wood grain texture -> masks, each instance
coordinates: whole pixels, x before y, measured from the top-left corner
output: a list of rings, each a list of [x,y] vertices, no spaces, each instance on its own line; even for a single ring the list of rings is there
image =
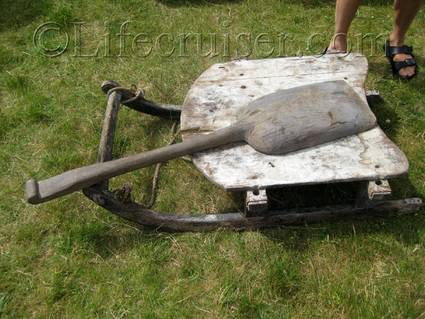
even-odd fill
[[[111,80],[107,80],[102,83],[101,88],[104,93],[108,94],[110,90],[118,88],[120,93],[122,97],[121,103],[126,106],[136,111],[148,114],[170,120],[179,120],[180,118],[181,111],[179,106],[167,104],[160,104],[146,99],[143,95],[144,94],[138,95],[128,89],[122,88],[119,83]]]
[[[118,113],[120,106],[121,94],[117,92],[112,92],[108,97],[104,120],[102,127],[102,131],[99,145],[97,162],[104,162],[112,160],[112,151],[117,121]]]
[[[111,161],[111,152],[117,112],[121,101],[116,96],[117,92],[113,91],[109,97],[100,146],[100,163],[74,169],[53,177],[40,181],[35,185],[33,180],[27,186],[28,193],[33,196],[28,198],[29,203],[39,203],[56,198],[127,172],[178,157],[222,146],[231,149],[231,144],[239,142],[246,142],[256,150],[262,153],[272,155],[281,155],[329,142],[344,137],[365,131],[376,126],[376,118],[370,110],[366,102],[359,98],[358,94],[344,81],[329,81],[279,91],[256,100],[249,104],[240,115],[240,120],[227,127],[213,131],[209,134],[202,134],[194,136],[180,143]],[[36,186],[36,190],[31,190],[32,186]]]
[[[112,156],[114,140],[117,122],[118,114],[120,108],[121,100],[121,94],[117,92],[112,92],[108,97],[104,120],[102,127],[102,131],[99,146],[98,153],[97,162],[104,162],[112,160]],[[98,185],[104,189],[108,189],[109,181],[105,180]]]
[[[195,232],[210,231],[218,229],[244,230],[293,225],[303,225],[310,223],[328,221],[350,217],[362,218],[374,216],[395,216],[417,212],[422,206],[422,200],[418,198],[408,198],[401,200],[370,201],[364,206],[342,205],[335,205],[316,208],[273,210],[262,216],[248,217],[238,212],[233,213],[181,215],[162,213],[147,209],[133,202],[124,203],[116,199],[114,194],[108,191],[103,191],[94,187],[84,189],[84,194],[100,206],[119,216],[136,224],[154,228],[156,230],[176,232]]]
[[[393,178],[407,173],[408,163],[403,153],[388,139],[380,128],[375,128],[369,131],[316,147],[283,156],[272,156],[259,153],[248,145],[240,145],[233,148],[219,148],[195,154],[192,159],[195,164],[208,179],[227,190],[245,190],[284,186],[363,180],[372,180]],[[183,140],[195,135],[211,132],[235,123],[246,105],[256,99],[281,89],[285,89],[313,83],[336,80],[343,80],[350,84],[365,102],[364,82],[367,75],[367,59],[363,56],[358,54],[340,55],[333,55],[257,60],[245,60],[213,65],[196,80],[188,93],[183,105],[181,119],[181,128]]]

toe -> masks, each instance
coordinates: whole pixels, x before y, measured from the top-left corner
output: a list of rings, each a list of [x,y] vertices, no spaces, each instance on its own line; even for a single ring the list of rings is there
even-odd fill
[[[405,67],[400,69],[398,73],[399,73],[400,76],[404,78],[408,77],[412,77],[415,73],[416,70],[416,66],[408,66],[410,67]],[[393,59],[396,63],[397,62],[405,61],[405,60],[413,58],[412,56],[408,54],[401,53],[399,54],[394,55]]]
[[[413,66],[409,67],[406,67],[399,70],[399,75],[402,77],[410,77],[414,75],[415,71],[415,67],[411,67]]]

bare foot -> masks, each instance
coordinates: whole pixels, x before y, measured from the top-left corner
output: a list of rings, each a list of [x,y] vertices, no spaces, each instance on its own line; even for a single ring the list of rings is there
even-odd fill
[[[327,49],[327,53],[346,53],[347,51],[347,35],[344,33],[336,33],[332,38],[329,45]]]

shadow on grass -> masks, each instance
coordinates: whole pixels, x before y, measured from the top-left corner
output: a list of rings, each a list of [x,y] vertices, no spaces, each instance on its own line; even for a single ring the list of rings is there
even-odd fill
[[[335,239],[341,240],[349,238],[376,235],[390,235],[397,241],[406,246],[416,245],[421,242],[420,234],[425,230],[425,211],[423,208],[419,213],[415,214],[396,217],[378,217],[352,216],[348,218],[309,224],[258,230],[264,235],[285,249],[302,252],[310,248],[311,244],[318,240]],[[71,241],[67,242],[65,246],[70,253],[74,244],[79,242],[83,246],[106,259],[139,246],[153,249],[159,245],[164,248],[171,246],[174,239],[185,235],[181,233],[158,232],[156,229],[142,226],[114,227],[109,224],[98,225],[77,225],[77,232],[71,232]],[[284,189],[273,190],[268,192],[270,200],[271,209],[276,209],[280,207],[295,207],[299,208],[325,205],[354,203],[358,186],[358,183],[337,183],[337,184],[306,186]],[[399,179],[392,185],[394,192],[394,198],[416,197],[420,196],[407,177]],[[235,199],[243,204],[243,198],[242,193],[235,193]]]
[[[425,229],[425,217],[423,208],[418,214],[407,215],[395,217],[364,217],[361,219],[353,217],[345,220],[330,222],[326,222],[301,226],[266,230],[261,231],[265,236],[278,243],[284,248],[297,251],[302,252],[310,248],[312,243],[317,240],[327,240],[342,239],[374,235],[390,235],[403,245],[407,246],[411,246],[421,243],[420,233]]]
[[[152,252],[159,247],[167,247],[172,245],[172,239],[170,234],[158,232],[153,229],[139,228],[120,219],[114,221],[115,217],[105,215],[104,218],[110,222],[102,223],[82,220],[68,224],[65,230],[61,234],[60,238],[56,240],[56,246],[59,252],[64,255],[71,255],[77,250],[83,253],[87,253],[90,255],[95,254],[99,256],[103,259],[111,258],[119,254],[124,253],[137,247],[144,249],[152,248]],[[109,214],[106,210],[104,214]]]
[[[423,73],[425,68],[425,57],[416,55],[415,58],[416,61],[418,66],[418,72],[416,77],[411,80],[407,82],[408,87],[415,90],[419,93],[423,93],[424,92],[425,84],[425,77]],[[425,52],[425,48],[421,48],[424,50],[421,50]]]
[[[415,57],[418,67],[418,72],[416,77],[410,80],[397,79],[399,78],[391,73],[391,68],[389,63],[386,59],[378,61],[374,60],[371,60],[368,62],[370,70],[373,70],[375,74],[380,74],[382,78],[389,80],[397,81],[399,80],[405,82],[409,88],[409,89],[413,89],[418,92],[422,93],[425,86],[425,78],[421,71],[425,64],[425,57],[420,56],[416,55]]]
[[[335,1],[331,0],[304,0],[300,1],[294,0],[288,0],[284,3],[299,4],[301,3],[304,7],[312,7],[330,6],[334,7],[335,5]],[[371,6],[382,6],[393,5],[393,1],[389,0],[364,0],[366,1],[362,1],[362,5]]]
[[[345,238],[362,235],[381,234],[390,234],[400,242],[408,246],[417,244],[421,241],[420,234],[425,228],[425,209],[422,209],[419,213],[410,215],[405,215],[394,217],[378,217],[374,216],[368,217],[362,216],[357,217],[354,215],[349,218],[332,221],[298,226],[284,227],[278,229],[261,231],[269,238],[280,243],[285,248],[301,251],[309,248],[311,242],[316,239],[324,239],[325,237],[336,238]],[[296,189],[280,190],[280,194],[276,193],[271,195],[272,201],[278,199],[280,204],[290,205],[293,207],[302,207],[348,203],[354,203],[357,186],[357,183],[340,184],[302,187]],[[403,177],[390,182],[393,190],[393,197],[398,199],[402,198],[417,197],[421,197],[414,186],[407,177]]]
[[[393,109],[386,101],[383,96],[378,97],[369,102],[370,107],[377,118],[378,124],[390,139],[394,138],[395,135],[399,127],[400,121],[399,115]]]
[[[162,3],[165,5],[172,7],[190,6],[192,7],[211,6],[215,5],[228,4],[237,4],[241,2],[243,2],[243,0],[158,0],[158,2]]]
[[[0,31],[5,31],[11,28],[15,28],[19,27],[24,26],[30,23],[38,17],[42,15],[50,4],[51,0],[39,0],[35,1],[19,0],[2,0],[0,3]]]
[[[208,6],[226,4],[237,4],[243,2],[243,0],[159,0],[157,1],[172,7],[189,6],[197,7],[201,6]],[[335,7],[335,0],[304,0],[300,1],[296,0],[286,0],[283,5],[288,4],[298,5],[301,4],[305,7],[313,7],[330,6]],[[366,0],[368,1],[363,1],[363,5],[374,6],[383,6],[392,5],[394,1],[386,0]]]

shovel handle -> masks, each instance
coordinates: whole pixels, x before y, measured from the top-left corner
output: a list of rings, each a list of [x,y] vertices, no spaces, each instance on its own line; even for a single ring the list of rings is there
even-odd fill
[[[61,174],[38,182],[34,179],[28,180],[25,187],[26,197],[27,201],[32,204],[38,204],[88,187],[110,178],[141,168],[155,164],[159,162],[164,162],[182,156],[205,150],[225,144],[240,141],[242,134],[240,134],[241,130],[235,127],[228,127],[209,134],[196,136],[184,142],[164,147],[135,155],[106,162],[94,164],[70,170]]]

